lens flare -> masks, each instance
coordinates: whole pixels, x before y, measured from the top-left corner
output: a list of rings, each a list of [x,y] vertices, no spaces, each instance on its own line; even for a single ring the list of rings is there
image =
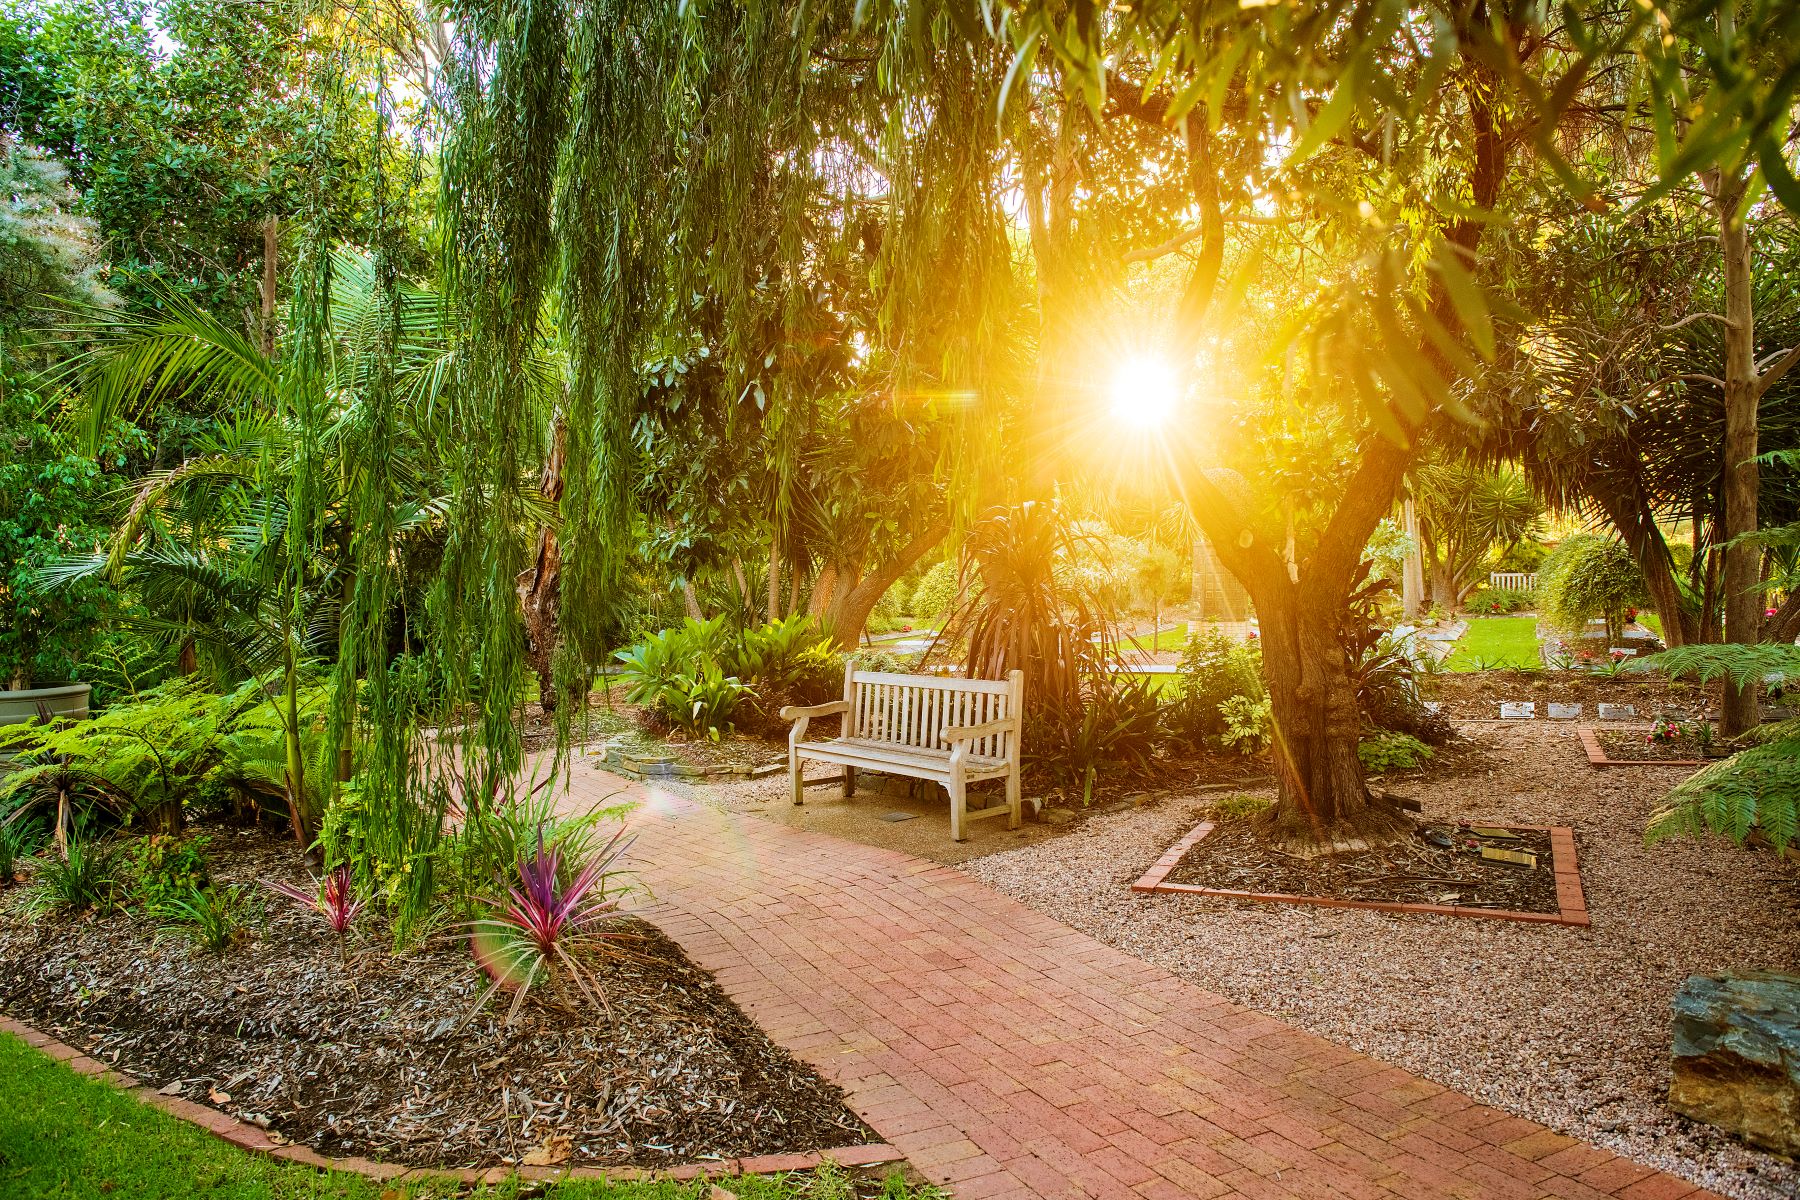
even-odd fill
[[[1181,389],[1177,372],[1165,359],[1151,355],[1135,355],[1121,362],[1114,374],[1110,390],[1110,409],[1116,420],[1133,430],[1147,433],[1163,429],[1175,414],[1181,398]]]

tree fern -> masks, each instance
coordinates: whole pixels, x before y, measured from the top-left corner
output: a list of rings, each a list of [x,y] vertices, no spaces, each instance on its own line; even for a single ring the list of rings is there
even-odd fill
[[[1679,835],[1696,836],[1709,831],[1741,843],[1759,829],[1780,850],[1792,843],[1800,829],[1800,719],[1766,726],[1745,736],[1751,744],[1729,758],[1707,766],[1673,789],[1653,812],[1645,833],[1648,843]],[[1695,672],[1702,681],[1725,676],[1746,687],[1762,680],[1784,681],[1800,676],[1800,645],[1767,643],[1751,645],[1720,644],[1679,647],[1642,661],[1644,666],[1677,675]]]

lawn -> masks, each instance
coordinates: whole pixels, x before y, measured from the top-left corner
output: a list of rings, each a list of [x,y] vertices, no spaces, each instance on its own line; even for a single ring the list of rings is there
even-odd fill
[[[189,1124],[143,1104],[109,1085],[81,1076],[4,1033],[0,1038],[0,1195],[12,1200],[112,1196],[141,1200],[211,1196],[239,1200],[411,1200],[454,1196],[482,1200],[509,1200],[522,1192],[516,1181],[466,1192],[450,1181],[402,1186],[270,1160],[238,1149]],[[526,1183],[527,1194],[569,1200],[698,1200],[708,1193],[707,1183],[612,1183],[583,1181],[549,1187]],[[730,1179],[729,1189],[744,1200],[848,1200],[853,1193],[846,1179],[821,1174],[808,1177]],[[940,1195],[933,1189],[912,1189],[895,1175],[882,1194],[892,1200],[922,1200]]]
[[[1445,663],[1447,669],[1457,672],[1467,672],[1500,667],[1533,669],[1542,666],[1536,633],[1536,619],[1532,617],[1471,617],[1468,622],[1468,630],[1457,642]]]
[[[1171,627],[1158,629],[1153,645],[1148,635],[1127,636],[1124,641],[1127,646],[1140,650],[1165,651],[1179,651],[1185,649],[1190,635],[1188,623],[1181,623]]]

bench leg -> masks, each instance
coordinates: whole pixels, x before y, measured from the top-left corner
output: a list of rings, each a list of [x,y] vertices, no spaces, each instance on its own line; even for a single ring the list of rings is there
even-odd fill
[[[1008,822],[1008,830],[1016,830],[1020,828],[1021,818],[1022,791],[1019,765],[1014,763],[1006,779],[1006,794],[1009,811]]]
[[[842,775],[842,796],[847,799],[854,797],[856,787],[856,770],[852,767],[844,767]]]
[[[949,793],[951,833],[953,841],[960,842],[965,841],[966,807],[966,789],[964,780],[960,772],[955,772],[946,787]]]
[[[790,748],[790,776],[793,805],[798,806],[803,805],[804,789],[801,765],[796,753]]]

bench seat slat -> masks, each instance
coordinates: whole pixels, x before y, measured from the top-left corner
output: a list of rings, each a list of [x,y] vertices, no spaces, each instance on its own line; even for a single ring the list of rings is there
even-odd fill
[[[906,774],[927,772],[919,777],[948,778],[950,751],[900,746],[873,739],[841,738],[827,741],[798,743],[794,748],[799,757],[828,761],[875,770]],[[1006,760],[970,755],[965,760],[965,773],[970,776],[988,772],[1003,773],[1010,768]]]

